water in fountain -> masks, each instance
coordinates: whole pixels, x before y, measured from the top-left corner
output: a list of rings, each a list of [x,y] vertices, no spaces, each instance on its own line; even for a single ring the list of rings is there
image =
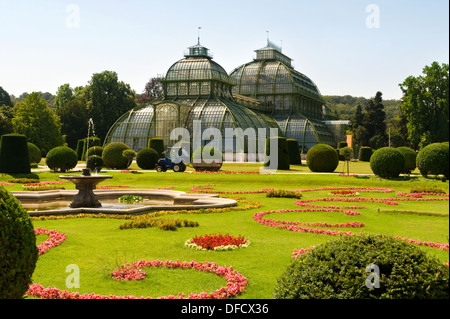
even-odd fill
[[[89,118],[88,123],[87,141],[86,148],[86,164],[87,164],[89,152],[89,148],[90,136],[95,137],[95,128],[94,123],[92,118]],[[97,175],[98,169],[96,168],[94,168],[93,173],[95,175]],[[91,134],[92,132],[92,136]]]

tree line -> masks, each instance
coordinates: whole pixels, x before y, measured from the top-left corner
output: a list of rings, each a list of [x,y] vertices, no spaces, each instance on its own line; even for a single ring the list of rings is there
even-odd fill
[[[386,146],[398,147],[407,146],[416,149],[420,149],[432,143],[449,141],[449,64],[434,62],[429,66],[425,66],[421,76],[409,76],[404,82],[399,84],[403,94],[402,100],[391,100],[383,101],[382,92],[377,92],[373,98],[369,99],[349,96],[324,96],[325,103],[336,119],[351,120],[352,127],[349,133],[353,134],[357,147],[368,146],[377,149]]]
[[[95,125],[95,134],[103,141],[111,127],[119,117],[133,108],[145,104],[162,95],[162,84],[157,78],[150,79],[141,94],[137,94],[129,85],[119,80],[117,73],[112,71],[93,74],[87,85],[72,88],[69,84],[64,84],[59,87],[55,96],[47,92],[24,93],[18,97],[10,96],[0,85],[0,135],[14,132],[27,135],[28,141],[38,146],[45,155],[51,148],[65,144],[75,150],[78,140],[87,137],[88,121],[91,117]],[[328,109],[332,110],[335,118],[351,120],[352,125],[351,132],[358,147],[369,146],[375,149],[390,145],[394,147],[408,146],[418,150],[431,143],[449,141],[449,64],[434,62],[429,66],[425,66],[422,75],[409,77],[399,85],[404,95],[400,101],[393,100],[383,101],[382,92],[378,92],[370,99],[348,96],[324,96]]]
[[[30,94],[24,93],[17,97],[9,95],[0,85],[0,135],[11,133],[18,133],[26,135],[28,140],[39,147],[44,155],[52,148],[66,144],[75,150],[78,140],[87,137],[88,122],[91,117],[95,125],[95,134],[103,141],[111,127],[119,117],[133,108],[145,104],[161,95],[162,89],[160,82],[153,78],[147,83],[142,94],[137,94],[129,85],[119,80],[117,73],[112,71],[105,71],[101,73],[93,74],[87,85],[72,88],[69,84],[64,84],[59,87],[55,96],[50,93],[34,92]]]

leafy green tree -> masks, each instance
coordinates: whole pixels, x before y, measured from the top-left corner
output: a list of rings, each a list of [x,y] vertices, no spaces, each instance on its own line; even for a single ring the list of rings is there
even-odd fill
[[[422,148],[431,143],[449,141],[449,65],[444,63],[441,66],[438,62],[434,62],[429,66],[425,66],[423,70],[423,75],[417,77],[411,76],[399,85],[403,91],[403,95],[401,108],[407,120],[408,138],[413,146]]]
[[[0,105],[0,136],[6,134],[12,133],[13,132],[12,119],[14,115],[14,110],[12,107],[5,105]]]
[[[118,80],[117,72],[107,71],[93,75],[88,85],[83,89],[77,89],[77,94],[81,95],[88,108],[89,117],[94,120],[96,134],[103,142],[110,128],[120,116],[136,106],[135,99],[135,93],[130,87],[130,85]]]
[[[54,100],[54,107],[55,111],[57,111],[62,108],[69,102],[73,100],[75,98],[74,91],[70,86],[69,84],[65,84],[63,85],[62,85],[58,88],[56,96]]]
[[[61,133],[66,136],[66,141],[69,147],[76,150],[77,144],[79,139],[87,138],[88,124],[88,111],[85,103],[78,99],[72,99],[68,101],[63,103],[62,106],[56,109],[56,114],[60,117],[61,125]]]
[[[51,149],[55,147],[63,144],[63,138],[61,134],[61,126],[59,117],[47,106],[47,102],[40,97],[39,93],[33,92],[35,93],[30,94],[21,102],[15,106],[15,114],[12,120],[13,129],[17,133],[25,135],[29,141],[41,149],[42,153],[45,154]]]
[[[13,103],[12,102],[9,94],[0,86],[0,106],[5,105],[11,107],[13,107]]]

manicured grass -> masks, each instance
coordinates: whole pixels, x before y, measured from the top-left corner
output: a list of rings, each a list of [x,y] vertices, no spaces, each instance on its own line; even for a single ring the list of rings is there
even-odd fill
[[[305,248],[332,240],[331,236],[296,232],[263,226],[253,220],[253,215],[257,212],[282,209],[298,209],[295,203],[298,199],[268,198],[263,194],[222,195],[225,196],[241,196],[249,200],[263,203],[263,208],[222,213],[170,215],[159,218],[177,218],[198,221],[199,228],[180,228],[176,231],[163,231],[157,228],[119,230],[119,226],[127,221],[122,219],[87,218],[52,220],[33,220],[34,226],[65,233],[68,239],[61,245],[40,256],[32,282],[65,290],[108,295],[165,296],[181,292],[188,293],[212,292],[226,284],[225,280],[215,275],[191,270],[145,269],[148,278],[139,282],[116,282],[108,275],[119,265],[140,260],[161,260],[209,262],[230,266],[248,278],[248,290],[237,298],[271,298],[278,279],[292,260],[291,255],[294,249]],[[204,185],[214,186],[215,190],[233,192],[259,190],[265,188],[285,189],[289,190],[326,187],[380,187],[393,188],[397,191],[408,192],[414,187],[434,187],[443,189],[448,193],[450,183],[416,176],[391,180],[381,179],[373,176],[343,177],[332,175],[292,174],[308,168],[299,166],[289,173],[269,175],[250,175],[153,173],[149,172],[135,174],[115,172],[106,172],[114,177],[100,185],[128,185],[132,188],[151,188],[175,186],[175,190],[188,191],[192,188]],[[378,213],[378,209],[389,210],[427,212],[449,214],[448,201],[436,202],[414,202],[401,202],[394,207],[378,203],[362,203],[366,208],[360,210],[361,215],[348,216],[343,213],[328,213],[324,212],[272,214],[266,218],[295,221],[339,223],[358,221],[366,224],[364,228],[342,230],[356,232],[397,235],[418,240],[448,243],[449,218],[431,216]],[[222,252],[198,251],[185,247],[183,242],[196,235],[219,233],[244,236],[252,242],[248,248]],[[66,289],[66,266],[76,264],[80,269],[80,289]],[[226,164],[222,170],[240,172],[259,170],[259,165]],[[430,254],[445,262],[449,259],[448,251],[422,247]],[[328,191],[304,192],[302,199],[315,199],[330,196]],[[40,181],[58,181],[58,174],[49,172],[38,172]],[[360,197],[391,198],[397,194],[362,193]],[[370,171],[367,163],[358,163],[360,172]],[[353,205],[353,203],[329,203],[313,202],[319,205]],[[5,186],[8,190],[21,190],[21,185]],[[6,182],[12,176],[2,175],[0,182]],[[66,189],[74,189],[74,185],[66,184]],[[45,240],[45,236],[39,235],[38,241]]]

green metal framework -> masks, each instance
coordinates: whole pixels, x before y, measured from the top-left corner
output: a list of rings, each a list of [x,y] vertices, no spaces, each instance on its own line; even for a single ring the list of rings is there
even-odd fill
[[[292,60],[281,52],[279,48],[268,42],[268,46],[256,51],[257,55],[255,60],[245,64],[235,69],[230,75],[237,84],[232,90],[233,94],[250,97],[261,102],[255,109],[270,115],[276,120],[286,138],[294,138],[298,140],[300,145],[307,149],[318,143],[336,144],[334,136],[323,122],[323,108],[324,102],[319,90],[312,80],[292,67]]]

